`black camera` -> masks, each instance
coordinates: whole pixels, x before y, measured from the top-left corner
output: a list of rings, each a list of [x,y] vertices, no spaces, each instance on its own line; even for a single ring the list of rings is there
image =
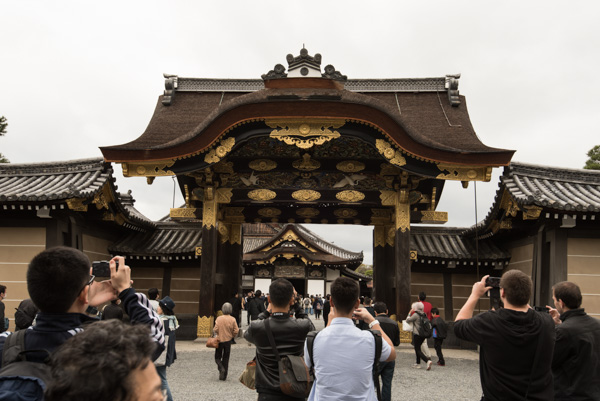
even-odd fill
[[[547,307],[535,306],[534,305],[534,310],[538,312],[547,313],[549,313],[549,311]]]
[[[110,262],[108,261],[95,261],[93,262],[92,263],[92,274],[97,277],[109,277],[111,276],[110,271]],[[116,268],[118,271],[118,261],[116,261]]]
[[[488,277],[485,282],[485,286],[488,287],[499,288],[501,278],[499,277]]]

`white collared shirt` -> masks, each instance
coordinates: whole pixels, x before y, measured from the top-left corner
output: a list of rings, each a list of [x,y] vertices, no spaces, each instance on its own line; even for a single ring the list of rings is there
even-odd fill
[[[372,333],[356,328],[352,320],[348,318],[337,317],[331,322],[330,326],[319,332],[313,344],[313,358],[315,365],[315,382],[312,388],[308,401],[347,400],[376,401],[377,399],[372,376],[372,372],[375,353],[375,340]],[[382,349],[380,361],[383,362],[389,358],[391,351],[390,345],[382,338]],[[304,356],[307,366],[311,366],[309,354],[305,342]]]

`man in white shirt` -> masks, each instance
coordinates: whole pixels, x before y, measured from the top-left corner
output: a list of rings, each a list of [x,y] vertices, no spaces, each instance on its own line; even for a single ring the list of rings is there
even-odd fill
[[[373,378],[373,372],[375,353],[375,339],[372,333],[368,331],[362,331],[354,326],[353,317],[365,321],[371,329],[380,331],[383,339],[380,361],[387,362],[395,360],[396,354],[392,342],[381,328],[378,321],[365,309],[357,309],[360,303],[359,298],[359,287],[357,282],[347,277],[340,277],[333,282],[331,288],[331,307],[328,326],[317,334],[314,340],[313,347],[313,355],[315,379],[308,401],[345,400],[375,401],[377,398]],[[304,358],[307,366],[311,366],[310,356],[305,342]]]

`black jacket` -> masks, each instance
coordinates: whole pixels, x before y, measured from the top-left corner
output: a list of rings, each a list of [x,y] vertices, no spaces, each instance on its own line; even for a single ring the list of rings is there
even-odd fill
[[[399,328],[398,323],[390,318],[384,314],[379,314],[375,319],[379,321],[381,328],[390,339],[395,347],[400,345],[400,332]]]
[[[282,395],[279,385],[279,379],[278,364],[269,341],[264,324],[264,320],[257,320],[252,322],[244,335],[246,340],[256,345],[256,380],[255,385],[258,393],[266,393]],[[270,327],[280,356],[289,355],[303,356],[304,344],[307,334],[315,328],[309,319],[295,319],[291,317],[286,313],[273,313],[270,318]]]
[[[556,339],[552,364],[552,370],[554,377],[555,400],[559,401],[566,400],[600,400],[600,321],[587,315],[583,308],[565,311],[560,317],[563,323],[556,327]]]
[[[248,313],[251,317],[251,320],[255,320],[258,318],[259,314],[265,311],[265,308],[264,303],[261,298],[254,297],[248,301],[247,308]]]
[[[436,330],[437,334],[437,338],[441,339],[445,339],[447,336],[448,324],[439,316],[432,319],[432,327]]]

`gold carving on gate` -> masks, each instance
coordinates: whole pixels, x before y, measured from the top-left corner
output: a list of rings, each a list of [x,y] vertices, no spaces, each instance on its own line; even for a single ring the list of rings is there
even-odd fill
[[[312,119],[301,119],[265,120],[266,125],[274,129],[270,134],[271,137],[290,145],[294,145],[302,149],[307,149],[317,145],[317,146],[336,138],[340,138],[340,133],[334,130],[339,128],[345,124],[345,120],[331,119]]]
[[[235,144],[235,138],[231,137],[220,141],[218,145],[205,155],[204,161],[207,163],[217,163],[230,152]]]
[[[249,192],[248,193],[248,198],[258,201],[268,201],[273,199],[277,196],[276,192],[266,189],[256,189],[258,190],[253,190]]]
[[[202,254],[202,246],[197,246],[199,247],[195,247],[195,256],[201,256]]]
[[[345,161],[338,163],[336,166],[337,169],[343,172],[350,173],[357,172],[361,171],[365,169],[365,164],[361,162],[357,161]]]
[[[71,198],[66,200],[67,205],[70,210],[79,211],[87,211],[88,208],[87,204],[82,203],[88,199],[80,198]]]
[[[222,204],[230,203],[233,195],[232,190],[231,188],[218,188],[216,191],[216,199],[217,203]]]
[[[297,200],[303,202],[308,202],[318,200],[321,196],[322,195],[318,192],[313,190],[299,190],[292,193],[292,197]]]
[[[296,242],[303,246],[311,252],[316,252],[315,248],[311,246],[294,232],[292,229],[287,231],[275,241],[259,251],[262,252],[267,252],[276,247],[283,242]]]
[[[313,218],[320,214],[319,210],[318,210],[314,208],[301,208],[296,211],[297,215],[306,219],[308,219]]]
[[[277,167],[277,163],[274,161],[266,159],[258,159],[250,162],[249,165],[250,168],[257,171],[269,171],[274,169]]]
[[[512,229],[512,220],[510,219],[503,219],[500,223],[500,229]]]
[[[208,317],[203,315],[202,317],[198,316],[197,331],[197,337],[202,338],[208,338],[212,336],[212,331],[214,320],[213,316]]]
[[[260,268],[256,273],[256,277],[270,277],[270,271],[266,268]]]
[[[381,139],[376,139],[376,147],[380,154],[382,154],[389,162],[389,163],[393,164],[397,166],[402,166],[406,165],[406,159],[402,156],[401,152],[393,148],[391,144],[386,141]]]
[[[303,171],[312,171],[317,169],[320,168],[321,164],[320,162],[315,160],[311,158],[310,154],[306,153],[302,155],[302,159],[300,159],[293,161],[292,166],[297,169]]]
[[[300,278],[305,278],[305,270],[304,266],[275,266],[274,275],[276,277]]]
[[[217,224],[220,244],[223,244],[229,241],[230,239],[229,233],[229,229],[228,225],[221,222],[218,222]]]
[[[410,212],[408,200],[408,189],[401,189],[397,196],[397,200],[395,208],[395,215],[396,229],[405,232],[410,229]]]
[[[340,209],[336,209],[333,214],[337,217],[342,218],[352,218],[357,216],[358,215],[358,211],[354,209],[344,208]]]
[[[336,193],[336,197],[337,199],[343,202],[357,202],[362,201],[365,197],[364,193],[358,191],[352,190],[347,190]]]
[[[197,215],[198,209],[194,208],[171,208],[170,211],[170,218],[177,219],[197,219],[198,217]]]
[[[543,209],[542,207],[531,205],[527,206],[524,206],[523,219],[524,220],[533,220],[538,219]]]
[[[263,208],[258,210],[258,214],[263,217],[270,218],[280,216],[282,212],[279,209],[275,208]]]
[[[382,225],[375,225],[374,228],[374,238],[373,242],[375,247],[379,247],[377,246],[384,247],[385,245],[385,227]]]
[[[416,261],[418,257],[418,252],[416,250],[412,250],[408,253],[410,253],[410,260],[415,261]]]
[[[228,222],[235,223],[240,223],[240,224],[245,222],[245,218],[243,214],[244,207],[226,207],[223,211],[223,219]]]
[[[176,160],[162,160],[164,161],[142,162],[133,162],[122,163],[123,175],[126,177],[135,177],[144,176],[148,177],[165,176],[176,175],[173,171],[166,169],[173,166]]]
[[[463,166],[439,163],[437,166],[441,173],[437,175],[437,179],[464,181],[482,181],[487,182],[491,180],[491,167]]]
[[[396,191],[392,191],[382,190],[380,195],[381,202],[382,206],[395,206],[396,204],[396,199],[397,195]]]
[[[95,195],[93,201],[91,202],[97,206],[95,207],[99,210],[104,209],[110,210],[109,205],[110,199],[112,198],[111,193],[111,191],[109,185],[104,185],[101,191],[100,191]]]
[[[432,224],[442,224],[448,222],[448,213],[440,211],[421,211],[421,223]]]
[[[396,228],[395,230],[394,226],[386,226],[386,241],[387,245],[392,246],[396,245],[395,244]]]
[[[242,225],[240,224],[232,224],[231,227],[230,234],[230,238],[229,242],[232,244],[237,244],[241,245],[242,243]]]

